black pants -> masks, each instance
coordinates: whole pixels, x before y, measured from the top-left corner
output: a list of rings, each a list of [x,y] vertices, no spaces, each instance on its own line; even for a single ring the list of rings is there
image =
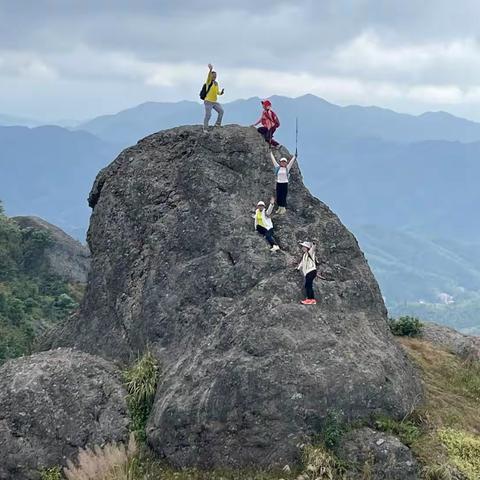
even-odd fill
[[[276,185],[276,195],[277,203],[279,207],[287,207],[287,205],[288,183],[281,183],[277,182]]]
[[[317,272],[318,271],[314,270],[312,271],[307,273],[305,277],[305,284],[306,298],[309,299],[315,299],[313,287],[313,282],[316,276],[317,276]]]
[[[259,225],[257,225],[256,229],[258,233],[259,233],[265,237],[270,246],[274,246],[276,243],[273,237],[273,228],[269,229],[268,230],[263,227]]]
[[[269,129],[265,127],[261,126],[263,127],[258,128],[258,132],[263,136],[266,142],[273,146],[278,146],[278,141],[277,143],[274,139],[273,141],[273,136],[276,130],[275,126]]]

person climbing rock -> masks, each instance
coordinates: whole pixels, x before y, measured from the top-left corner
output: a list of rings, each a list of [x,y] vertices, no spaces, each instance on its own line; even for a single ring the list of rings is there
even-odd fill
[[[276,251],[280,249],[273,236],[273,223],[271,219],[271,215],[274,207],[275,200],[273,196],[270,201],[270,204],[267,210],[265,210],[265,203],[262,201],[258,201],[255,213],[255,228],[257,232],[264,236],[271,247],[272,252]]]
[[[280,122],[277,115],[275,113],[271,108],[271,102],[268,100],[264,100],[261,102],[263,109],[262,115],[259,120],[252,126],[256,126],[255,127],[261,123],[262,127],[258,128],[258,132],[265,138],[265,141],[275,148],[280,144],[274,140],[273,136],[276,130],[280,126]]]
[[[209,71],[207,77],[205,84],[204,84],[200,93],[200,97],[204,102],[205,109],[204,126],[204,132],[207,132],[209,122],[212,113],[212,109],[217,112],[217,118],[215,126],[221,126],[221,124],[224,112],[223,108],[217,100],[218,95],[224,95],[224,88],[220,91],[217,80],[217,73],[213,69],[213,65],[208,64]]]
[[[303,254],[302,259],[297,267],[303,274],[305,278],[305,284],[306,298],[300,302],[306,305],[316,304],[316,302],[313,287],[313,282],[317,275],[315,252],[316,247],[313,243],[304,241],[299,244],[302,246]]]
[[[277,162],[273,153],[274,152],[270,152],[271,159],[273,164],[276,178],[276,197],[278,208],[277,213],[282,215],[286,213],[288,189],[290,171],[296,159],[295,155],[288,161],[283,157]]]

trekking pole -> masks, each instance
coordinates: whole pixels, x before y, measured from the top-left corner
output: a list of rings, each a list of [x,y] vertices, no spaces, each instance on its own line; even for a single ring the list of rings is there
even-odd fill
[[[296,158],[298,155],[298,117],[296,117],[296,135],[295,146],[296,146],[295,153]]]

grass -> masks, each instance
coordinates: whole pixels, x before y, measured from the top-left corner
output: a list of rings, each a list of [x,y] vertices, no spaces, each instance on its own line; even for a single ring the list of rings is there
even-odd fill
[[[418,425],[417,425],[412,421],[407,419],[400,421],[395,420],[389,417],[383,416],[378,416],[375,421],[375,429],[386,432],[396,436],[407,446],[411,446],[421,435],[421,431]]]
[[[422,340],[403,337],[399,341],[413,361],[420,369],[426,392],[426,404],[415,412],[415,420],[420,429],[418,437],[412,439],[411,447],[415,455],[424,466],[424,478],[432,480],[454,478],[453,471],[461,469],[450,444],[453,438],[462,438],[471,443],[471,438],[480,442],[480,397],[479,393],[480,377],[480,367],[477,363],[465,362],[453,354]],[[467,476],[468,480],[473,479],[479,480],[480,476]]]
[[[135,432],[139,440],[145,441],[146,437],[145,430],[146,424],[152,408],[156,393],[159,374],[159,366],[157,360],[148,350],[133,366],[124,372],[124,378],[127,391],[127,404],[132,421],[131,430]]]

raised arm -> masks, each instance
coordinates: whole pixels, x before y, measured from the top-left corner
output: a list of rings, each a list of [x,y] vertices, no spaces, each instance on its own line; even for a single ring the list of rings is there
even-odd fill
[[[208,66],[209,70],[207,76],[206,84],[208,85],[211,81],[211,76],[213,69],[213,65],[209,63]]]
[[[287,165],[287,169],[290,170],[294,163],[296,159],[296,155],[293,155],[288,164]]]
[[[267,217],[270,217],[272,213],[273,212],[275,199],[272,197],[270,204],[268,208],[265,213]]]
[[[277,162],[273,153],[273,152],[270,151],[270,154],[272,162],[275,168],[278,168],[279,166],[278,162]]]

